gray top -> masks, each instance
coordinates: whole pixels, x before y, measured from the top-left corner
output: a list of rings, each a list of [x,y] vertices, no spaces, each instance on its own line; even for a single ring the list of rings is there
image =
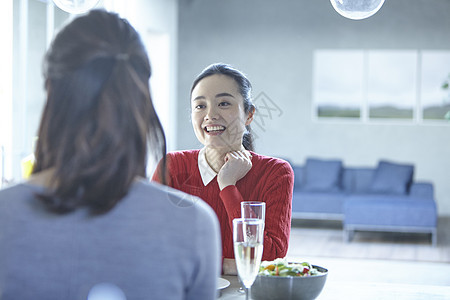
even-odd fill
[[[217,293],[216,284],[220,269],[221,250],[218,222],[212,209],[200,199],[155,183],[141,181],[135,182],[127,195],[107,214],[92,217],[85,208],[66,215],[58,215],[48,211],[33,195],[44,188],[24,183],[0,191],[0,300],[16,300],[39,299],[54,300],[87,299],[89,292],[94,285],[104,283],[113,284],[123,290],[127,300],[150,299],[214,299]]]

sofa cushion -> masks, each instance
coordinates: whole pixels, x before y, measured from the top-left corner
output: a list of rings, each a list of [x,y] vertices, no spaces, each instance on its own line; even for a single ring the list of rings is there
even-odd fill
[[[349,193],[360,194],[366,194],[371,186],[375,171],[375,168],[357,167],[351,168],[343,168],[343,174],[342,181],[343,189]]]
[[[306,162],[304,170],[304,175],[303,186],[302,190],[306,191],[325,192],[336,191],[340,190],[341,186],[342,165],[342,161],[338,160],[325,160],[313,159],[309,158]]]
[[[292,166],[294,174],[294,189],[298,189],[298,190],[302,189],[304,178],[303,180],[304,174],[304,167],[302,166],[294,165]]]
[[[412,198],[404,195],[366,195],[350,196],[345,199],[343,207],[344,217],[344,225],[364,225],[392,227],[397,226],[404,227],[408,226],[423,227],[436,227],[437,223],[437,208],[435,202]]]
[[[380,161],[374,175],[374,177],[369,190],[371,193],[394,194],[403,195],[408,193],[410,184],[411,184],[413,177],[414,166],[410,165],[393,163],[385,161]]]
[[[310,192],[294,191],[293,195],[292,206],[292,211],[294,212],[324,214],[342,214],[344,201],[348,195],[342,192]]]

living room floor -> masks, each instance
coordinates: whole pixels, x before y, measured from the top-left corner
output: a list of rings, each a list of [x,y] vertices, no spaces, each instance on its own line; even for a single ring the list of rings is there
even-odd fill
[[[348,258],[381,259],[450,263],[450,217],[442,217],[438,219],[437,247],[431,247],[431,234],[409,233],[379,232],[371,232],[357,231],[350,242],[343,242],[342,221],[315,220],[293,220],[292,223],[289,255],[302,256],[300,255]]]
[[[436,247],[431,246],[430,234],[385,233],[381,232],[357,232],[350,243],[343,242],[342,223],[338,221],[293,220],[292,225],[290,243],[287,258],[291,261],[307,261],[312,264],[324,267],[329,270],[329,280],[334,282],[351,278],[355,281],[420,285],[427,286],[450,286],[450,217],[439,218],[438,229],[438,243]]]

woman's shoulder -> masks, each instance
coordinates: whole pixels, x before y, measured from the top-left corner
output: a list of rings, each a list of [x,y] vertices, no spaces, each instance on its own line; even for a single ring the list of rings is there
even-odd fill
[[[28,181],[23,181],[12,185],[0,190],[0,219],[4,218],[4,221],[9,220],[16,217],[16,212],[18,216],[19,215],[30,215],[30,218],[35,211],[39,210],[44,207],[43,202],[37,200],[36,195],[41,194],[46,192],[46,189],[44,187],[33,184]]]
[[[290,163],[284,159],[275,157],[258,154],[254,152],[250,151],[252,155],[252,160],[253,168],[258,172],[267,172],[275,176],[282,176],[287,175],[290,177],[294,176],[293,170]]]
[[[251,152],[252,156],[252,168],[254,176],[260,176],[264,174],[265,179],[274,182],[285,182],[288,184],[293,184],[294,178],[294,173],[290,163],[283,159],[275,157],[263,155]]]
[[[179,190],[154,182],[150,182],[143,179],[136,182],[133,186],[130,195],[141,198],[148,199],[148,195],[152,195],[153,205],[160,201],[160,205],[168,207],[171,214],[176,214],[178,218],[186,217],[185,223],[195,215],[195,219],[200,218],[204,221],[209,220],[206,222],[216,222],[216,216],[211,207],[198,197],[191,195]]]
[[[192,150],[188,150],[172,151],[167,153],[167,158],[173,160],[196,160],[198,159],[198,155],[200,151],[199,149],[194,149]]]
[[[35,186],[28,183],[28,182],[24,181],[24,182],[17,183],[0,190],[0,201],[9,201],[7,200],[16,201],[17,203],[17,199],[30,197],[28,196],[32,195],[32,197],[35,193],[44,191],[44,188],[39,186]]]
[[[252,163],[254,163],[274,166],[287,168],[292,169],[290,164],[287,160],[280,158],[269,156],[259,154],[252,151],[250,151],[250,152],[252,156]]]
[[[166,160],[167,158],[167,163],[168,167],[171,168],[189,167],[189,168],[197,164],[198,159],[198,155],[200,150],[196,149],[198,150],[188,150],[174,151],[167,153]]]

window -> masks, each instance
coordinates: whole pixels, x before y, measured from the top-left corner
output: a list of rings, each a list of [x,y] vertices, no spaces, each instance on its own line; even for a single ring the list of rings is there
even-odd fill
[[[421,94],[422,118],[425,120],[442,120],[450,110],[450,88],[444,89],[443,85],[450,80],[450,52],[438,51],[425,51],[422,53]]]
[[[315,97],[315,105],[317,116],[325,118],[333,117],[360,118],[361,114],[361,99],[363,98],[364,82],[363,78],[364,62],[364,57],[361,51],[324,51],[317,52],[314,58],[314,86],[313,90]]]
[[[0,168],[2,179],[15,180],[22,178],[21,165],[21,160],[31,154],[43,105],[45,101],[45,95],[42,74],[42,62],[48,43],[52,39],[55,29],[60,27],[70,15],[55,8],[52,1],[25,0],[17,1],[8,0],[1,2],[0,35],[4,44],[0,49],[0,99]]]
[[[153,103],[166,133],[172,131],[172,128],[170,131],[170,112],[169,108],[170,98],[170,89],[169,85],[170,81],[170,76],[169,72],[170,68],[170,51],[169,34],[155,31],[147,31],[143,37],[147,48],[152,70],[152,75],[150,79],[150,84]]]
[[[11,177],[11,165],[6,158],[7,154],[11,153],[12,145],[12,74],[13,36],[13,4],[12,0],[7,0],[1,2],[0,19],[0,34],[3,44],[0,48],[0,77],[0,161],[0,188],[2,188],[6,179]]]
[[[380,118],[409,119],[413,119],[413,112],[416,100],[416,83],[417,61],[417,53],[414,51],[368,51],[368,65],[366,71],[368,75],[367,100],[368,100],[369,118]]]
[[[431,121],[444,121],[450,113],[450,90],[443,87],[450,79],[450,51],[385,50],[317,50],[314,54],[313,89],[314,117],[320,120],[331,119],[344,119],[360,121],[375,122],[384,120],[423,123]]]
[[[4,44],[0,49],[0,107],[0,179],[17,180],[22,178],[21,161],[32,153],[34,144],[41,115],[45,102],[44,82],[42,76],[42,60],[50,42],[53,38],[56,31],[60,28],[71,18],[76,17],[61,10],[50,1],[40,0],[2,0],[0,6],[0,31]],[[105,0],[100,3],[111,11],[132,14],[126,17],[133,19],[131,23],[140,25],[142,40],[149,45],[149,53],[152,64],[152,79],[150,83],[154,87],[152,94],[156,109],[166,130],[169,150],[175,142],[174,120],[169,118],[169,114],[174,108],[174,104],[169,101],[174,97],[172,85],[176,86],[173,66],[170,58],[174,49],[172,36],[177,32],[165,30],[171,26],[172,22],[165,22],[166,18],[158,18],[171,13],[176,16],[175,5],[170,3],[162,5],[148,4],[144,0],[146,13],[135,11],[133,2],[114,0]],[[148,19],[148,12],[156,16]],[[156,30],[149,30],[155,26]]]

